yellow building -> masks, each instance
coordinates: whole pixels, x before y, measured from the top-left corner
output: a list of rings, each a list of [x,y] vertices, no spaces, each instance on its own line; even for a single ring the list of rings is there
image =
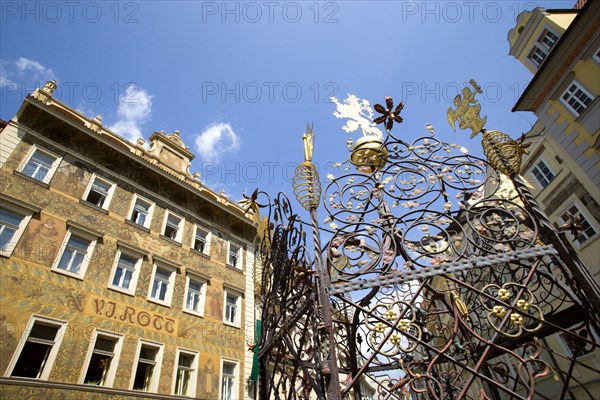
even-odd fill
[[[255,226],[240,207],[202,185],[197,174],[190,173],[189,166],[194,156],[176,133],[155,132],[147,146],[142,138],[134,145],[102,126],[100,118],[90,119],[51,97],[57,85],[52,81],[26,98],[17,113],[0,132],[0,293],[1,305],[0,390],[2,398],[99,399],[169,398],[230,399],[252,398],[253,386],[248,384],[253,359],[246,344],[254,342],[254,288],[253,283]]]
[[[526,142],[531,142],[530,153],[524,157],[520,173],[532,184],[532,193],[553,224],[560,227],[574,221],[582,227],[578,235],[565,231],[565,239],[570,242],[582,261],[596,279],[600,280],[600,102],[600,20],[600,1],[579,1],[572,10],[547,10],[540,8],[519,14],[515,28],[509,32],[510,53],[534,74],[512,111],[531,111],[538,118],[531,131],[526,133]],[[594,398],[600,389],[596,372],[600,367],[600,351],[588,349],[578,349],[577,343],[572,343],[559,333],[543,339],[546,349],[544,359],[558,371],[568,368],[567,360],[555,355],[561,352],[578,360],[571,372],[566,398]],[[540,391],[552,399],[560,393],[559,382],[548,377],[539,383]],[[597,342],[599,332],[589,332]]]
[[[526,134],[528,141],[532,143],[529,156],[524,159],[521,172],[533,186],[532,192],[552,221],[561,226],[569,221],[570,217],[581,216],[583,230],[578,237],[567,236],[586,265],[599,277],[600,269],[600,103],[598,96],[600,89],[600,5],[596,2],[577,2],[581,9],[565,10],[546,10],[539,8],[519,14],[517,21],[517,26],[509,32],[510,53],[535,74],[533,78],[519,99],[512,111],[530,111],[535,113],[537,120],[532,130]]]

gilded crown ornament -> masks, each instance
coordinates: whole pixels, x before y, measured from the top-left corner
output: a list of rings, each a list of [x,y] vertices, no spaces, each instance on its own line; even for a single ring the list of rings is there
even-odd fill
[[[399,115],[403,107],[402,101],[394,109],[394,102],[390,96],[385,99],[386,107],[379,104],[374,105],[375,111],[383,115],[376,118],[368,100],[361,99],[354,95],[348,95],[347,99],[340,101],[334,97],[330,98],[336,105],[336,111],[332,114],[338,118],[348,120],[341,128],[349,133],[361,130],[363,136],[355,141],[349,139],[347,143],[351,152],[350,161],[360,172],[371,174],[377,172],[387,163],[388,153],[383,143],[384,141],[383,132],[375,125],[384,123],[388,133],[393,127],[394,122],[400,123],[404,120]]]

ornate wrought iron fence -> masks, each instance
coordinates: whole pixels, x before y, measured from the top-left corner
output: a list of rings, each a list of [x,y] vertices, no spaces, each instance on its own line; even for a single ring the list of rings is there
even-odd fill
[[[437,139],[431,126],[427,135],[408,141],[392,134],[393,121],[400,122],[400,106],[393,110],[393,102],[387,98],[387,109],[376,104],[375,109],[383,115],[374,121],[386,123],[386,136],[379,137],[366,135],[353,145],[350,160],[340,166],[343,174],[333,177],[323,191],[324,227],[317,220],[317,208],[321,193],[317,173],[312,164],[312,128],[305,135],[305,162],[299,167],[294,185],[300,203],[310,214],[310,221],[302,220],[283,193],[272,199],[265,193],[255,195],[263,199],[263,213],[260,255],[263,267],[259,284],[262,304],[262,334],[258,352],[260,364],[259,395],[260,399],[573,399],[596,398],[599,390],[599,288],[558,229],[551,225],[517,174],[524,145],[497,131],[486,132],[473,99],[478,87],[473,83],[475,90],[470,97],[464,92],[469,108],[449,110],[449,116],[457,117],[462,127],[484,132],[482,141],[487,160],[467,154],[464,148]],[[328,239],[321,246],[321,234]],[[312,236],[315,253],[310,252]]]

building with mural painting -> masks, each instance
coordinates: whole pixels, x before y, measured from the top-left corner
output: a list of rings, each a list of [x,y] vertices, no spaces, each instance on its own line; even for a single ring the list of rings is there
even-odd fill
[[[27,97],[14,117],[4,125],[0,135],[0,302],[0,392],[2,398],[97,399],[175,398],[224,399],[252,398],[253,386],[250,379],[253,357],[247,346],[254,342],[255,305],[253,279],[256,226],[240,206],[206,187],[188,170],[193,156],[177,133],[154,132],[147,143],[141,138],[134,145],[102,126],[101,118],[90,119],[52,97],[57,86],[53,80]]]

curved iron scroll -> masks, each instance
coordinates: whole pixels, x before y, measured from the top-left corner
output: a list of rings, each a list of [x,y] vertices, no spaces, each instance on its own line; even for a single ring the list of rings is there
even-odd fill
[[[260,399],[295,399],[326,398],[327,374],[323,372],[324,354],[336,351],[341,383],[337,398],[420,399],[592,399],[597,388],[588,383],[600,379],[599,315],[551,243],[545,243],[549,227],[541,223],[522,186],[495,170],[486,160],[467,154],[461,146],[445,143],[432,134],[407,142],[388,133],[382,145],[387,158],[384,166],[367,175],[350,161],[340,165],[341,174],[330,178],[323,190],[325,217],[322,235],[326,240],[321,251],[331,278],[331,307],[336,343],[325,343],[319,333],[324,329],[319,314],[322,306],[315,291],[315,270],[304,232],[312,227],[296,214],[283,193],[262,207],[272,224],[266,228],[261,245],[262,274],[261,291],[263,330],[259,353],[261,366]]]

